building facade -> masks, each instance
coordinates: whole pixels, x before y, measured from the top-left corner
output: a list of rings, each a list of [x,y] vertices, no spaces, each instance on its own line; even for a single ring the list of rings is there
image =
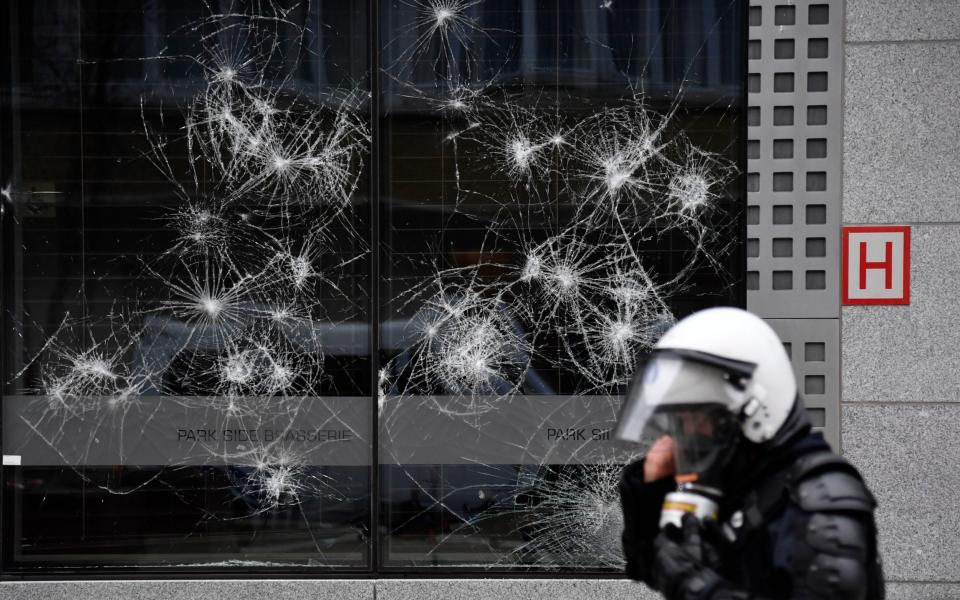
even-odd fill
[[[804,1],[591,3],[441,1],[171,4],[147,1],[123,9],[87,2],[10,3],[3,27],[10,35],[3,145],[4,209],[3,593],[10,597],[221,598],[230,595],[373,597],[654,597],[618,576],[615,474],[632,453],[604,439],[633,359],[672,319],[707,305],[740,304],[768,319],[786,343],[813,422],[864,474],[878,498],[881,547],[892,598],[948,598],[960,593],[954,545],[954,320],[949,302],[956,237],[952,92],[958,10],[943,2]],[[910,305],[841,307],[841,226],[911,225]]]

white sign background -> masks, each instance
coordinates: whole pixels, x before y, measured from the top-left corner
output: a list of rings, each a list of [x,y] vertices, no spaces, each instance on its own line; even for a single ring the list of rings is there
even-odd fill
[[[845,231],[846,261],[844,268],[846,274],[845,287],[845,303],[870,302],[881,303],[903,301],[908,298],[908,280],[906,276],[909,236],[904,230],[880,231],[861,230],[850,228]],[[891,244],[892,252],[890,259],[890,284],[887,288],[887,269],[884,264],[887,260],[887,244]],[[868,264],[861,282],[861,268],[864,260]],[[867,251],[863,256],[862,247]]]

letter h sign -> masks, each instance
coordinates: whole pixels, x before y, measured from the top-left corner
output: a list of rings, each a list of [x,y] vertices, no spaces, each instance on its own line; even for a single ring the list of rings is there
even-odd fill
[[[910,303],[909,283],[910,275],[910,226],[844,226],[842,232],[842,304],[847,305],[871,305],[886,304],[905,305]]]

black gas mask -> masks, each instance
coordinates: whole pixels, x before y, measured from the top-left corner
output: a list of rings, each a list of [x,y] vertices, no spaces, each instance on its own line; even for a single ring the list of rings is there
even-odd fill
[[[746,389],[755,366],[695,352],[663,350],[655,352],[640,377],[635,377],[624,400],[623,410],[615,433],[617,439],[649,445],[666,436],[671,438],[679,493],[702,494],[718,502],[725,486],[725,470],[731,463],[743,441],[742,426],[737,408],[744,405]]]

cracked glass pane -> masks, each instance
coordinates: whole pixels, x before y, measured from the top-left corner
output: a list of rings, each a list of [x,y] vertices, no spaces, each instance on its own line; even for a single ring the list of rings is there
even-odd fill
[[[146,565],[167,568],[306,566],[348,568],[369,566],[371,463],[372,376],[369,340],[369,64],[366,2],[103,2],[39,0],[6,4],[16,64],[4,89],[4,198],[4,348],[3,453],[22,466],[5,471],[6,565],[24,568]]]
[[[170,570],[237,568],[404,569],[428,568],[609,570],[622,568],[617,483],[621,466],[644,449],[610,442],[622,388],[657,337],[677,319],[702,307],[743,302],[744,9],[741,1],[353,0],[212,0],[201,2],[40,0],[8,2],[4,24],[13,58],[2,87],[3,419],[5,569],[145,566]]]
[[[619,411],[619,394],[644,353],[673,321],[701,307],[737,302],[742,292],[742,177],[739,170],[743,117],[742,5],[727,0],[707,2],[395,0],[383,3],[383,158],[379,404],[382,558],[387,569],[425,568],[615,570],[624,566],[620,550],[621,517],[617,488],[621,466],[642,449],[614,446],[608,433]]]

